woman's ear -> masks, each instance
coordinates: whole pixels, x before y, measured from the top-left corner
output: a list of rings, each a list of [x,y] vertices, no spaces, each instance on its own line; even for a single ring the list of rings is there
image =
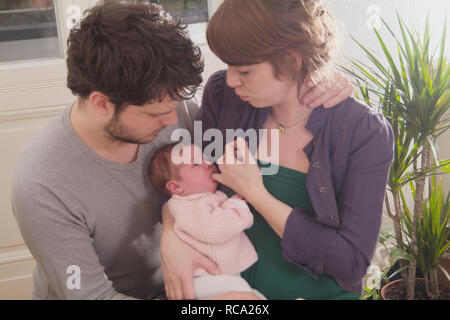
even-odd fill
[[[292,67],[295,68],[297,72],[300,72],[301,66],[302,68],[303,59],[301,55],[297,52],[294,50],[289,50],[288,54],[288,58],[290,59],[292,63]]]
[[[184,190],[176,181],[172,180],[171,180],[167,182],[165,186],[166,188],[172,195],[176,194],[178,195],[183,193],[184,191]]]

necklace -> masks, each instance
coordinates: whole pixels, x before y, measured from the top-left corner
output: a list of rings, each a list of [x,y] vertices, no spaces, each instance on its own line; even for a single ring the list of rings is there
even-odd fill
[[[277,120],[271,112],[271,115],[274,120],[277,124],[277,128],[281,134],[285,134],[286,129],[287,129],[294,126],[298,124],[304,120],[309,116],[309,112],[306,116],[302,116],[300,119],[293,123],[288,125],[284,125]]]

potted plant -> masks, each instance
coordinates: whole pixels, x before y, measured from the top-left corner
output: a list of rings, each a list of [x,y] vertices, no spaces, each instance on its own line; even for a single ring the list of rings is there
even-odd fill
[[[381,289],[393,279],[402,270],[391,271],[397,259],[404,257],[404,252],[389,243],[392,238],[392,233],[382,230],[380,234],[379,241],[381,245],[377,250],[377,264],[370,266],[365,280],[365,284],[359,300],[382,300]]]
[[[429,184],[428,198],[422,202],[422,217],[418,222],[416,231],[417,235],[417,249],[416,254],[413,258],[417,263],[425,279],[424,283],[427,295],[431,299],[438,299],[440,295],[438,279],[438,270],[440,267],[449,280],[450,277],[445,269],[440,265],[443,254],[450,246],[448,239],[448,234],[446,229],[450,218],[450,201],[449,203],[450,191],[445,198],[441,179],[437,185],[436,181],[436,177],[433,177]],[[405,212],[404,218],[406,229],[410,240],[413,232],[413,216],[409,210],[403,197],[402,199],[404,204]],[[405,247],[410,247],[410,243],[406,243]],[[446,298],[450,300],[450,292]],[[414,191],[414,187],[412,184],[410,188]]]
[[[450,247],[450,242],[448,242],[448,234],[446,228],[450,218],[450,191],[445,198],[441,180],[438,185],[434,176],[429,184],[428,198],[422,202],[422,218],[418,223],[416,231],[418,236],[416,238],[417,250],[415,254],[411,249],[411,240],[413,237],[413,214],[409,209],[402,193],[402,202],[405,213],[402,217],[403,229],[406,236],[402,247],[405,248],[404,255],[408,261],[417,263],[424,279],[418,282],[416,278],[416,298],[443,299],[450,300],[450,291],[447,286],[443,286],[444,290],[440,290],[441,285],[438,281],[438,272],[439,268],[450,282],[450,277],[446,269],[441,265],[443,253]],[[394,286],[397,286],[396,290],[401,292],[401,280],[397,280],[384,287],[381,294],[387,300],[388,289],[392,291]],[[410,183],[411,189],[414,195],[414,185]]]
[[[378,31],[374,30],[387,62],[387,66],[362,44],[354,39],[366,54],[372,65],[368,66],[356,60],[350,61],[355,69],[342,68],[355,79],[356,84],[366,103],[372,107],[378,105],[380,111],[386,116],[392,127],[394,134],[394,160],[388,181],[389,193],[386,197],[386,210],[394,225],[395,244],[404,254],[400,262],[401,276],[407,299],[414,299],[417,261],[420,254],[419,250],[424,240],[420,229],[423,223],[429,223],[429,219],[424,219],[423,204],[426,183],[430,176],[438,174],[438,168],[448,173],[449,161],[439,160],[436,139],[450,127],[448,113],[449,105],[450,69],[445,56],[447,22],[445,22],[439,47],[435,50],[431,46],[431,32],[428,18],[422,37],[411,31],[397,14],[401,34],[398,38],[387,23],[382,19],[384,26],[395,41],[396,47],[390,50]],[[413,210],[409,211],[405,206],[403,191],[408,185],[413,185]],[[427,272],[432,269],[429,265],[425,265],[420,262],[420,266]],[[448,210],[444,215],[449,215]]]

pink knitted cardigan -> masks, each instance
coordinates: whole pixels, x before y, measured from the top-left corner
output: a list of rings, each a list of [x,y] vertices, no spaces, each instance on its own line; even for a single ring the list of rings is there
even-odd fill
[[[257,261],[257,254],[252,244],[243,231],[253,225],[253,216],[245,202],[241,200],[229,198],[220,190],[213,193],[203,193],[186,196],[173,195],[168,202],[168,207],[175,221],[174,230],[181,239],[214,261],[218,266],[222,274],[236,274],[243,271]],[[196,269],[195,275],[203,275],[207,273],[203,268]]]

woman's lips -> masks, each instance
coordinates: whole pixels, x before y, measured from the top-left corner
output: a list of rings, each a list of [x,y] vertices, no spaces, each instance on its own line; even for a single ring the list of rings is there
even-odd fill
[[[249,99],[249,97],[248,96],[244,96],[238,95],[240,99],[244,101],[248,101]]]

